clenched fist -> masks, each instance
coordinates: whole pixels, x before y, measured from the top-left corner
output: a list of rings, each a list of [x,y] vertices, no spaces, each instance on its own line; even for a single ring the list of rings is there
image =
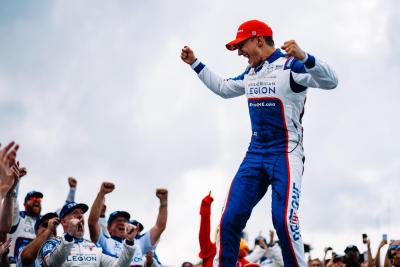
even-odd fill
[[[115,185],[113,183],[109,182],[103,182],[100,189],[100,193],[105,194],[103,195],[110,193],[115,189]]]
[[[68,179],[68,183],[71,188],[76,188],[77,184],[77,180],[73,177],[69,177]]]
[[[52,232],[54,232],[59,224],[60,224],[60,219],[57,217],[55,217],[48,220],[48,226],[47,228]]]
[[[291,40],[284,42],[284,43],[281,48],[286,51],[288,55],[292,56],[297,59],[299,60],[303,60],[306,56],[305,52],[299,47],[295,40]]]
[[[135,239],[135,238],[138,232],[138,227],[135,226],[131,224],[127,224],[126,229],[126,234],[127,232],[126,239],[132,241]]]
[[[192,65],[196,60],[196,58],[193,51],[190,47],[186,46],[184,46],[181,51],[181,59],[186,63],[190,65]]]
[[[162,205],[166,205],[168,201],[168,190],[163,188],[160,188],[156,189],[156,196],[159,198],[161,206]]]

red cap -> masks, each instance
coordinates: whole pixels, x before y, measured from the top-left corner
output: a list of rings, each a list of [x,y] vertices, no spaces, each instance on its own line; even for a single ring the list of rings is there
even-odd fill
[[[249,38],[257,36],[272,36],[273,34],[272,29],[265,23],[258,20],[252,20],[244,22],[240,25],[237,32],[236,39],[225,45],[227,49],[232,51],[237,49],[237,44]]]

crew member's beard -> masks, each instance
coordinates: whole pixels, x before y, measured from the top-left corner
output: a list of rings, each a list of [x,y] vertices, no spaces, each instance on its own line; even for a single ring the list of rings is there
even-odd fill
[[[28,216],[36,217],[40,216],[41,211],[41,207],[35,207],[31,205],[27,205],[26,207],[25,205],[25,212],[26,212]],[[35,211],[35,209],[38,209],[38,212]]]

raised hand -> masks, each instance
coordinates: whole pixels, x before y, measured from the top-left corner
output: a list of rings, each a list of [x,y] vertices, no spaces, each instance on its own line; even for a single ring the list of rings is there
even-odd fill
[[[127,223],[126,228],[127,236],[126,234],[126,239],[130,241],[133,241],[135,238],[138,232],[138,227],[135,226],[131,224]]]
[[[299,60],[303,60],[304,59],[306,55],[304,51],[299,47],[295,40],[291,40],[284,42],[284,43],[281,47],[282,49],[286,51],[288,55],[292,56],[297,59]]]
[[[115,185],[113,183],[109,182],[103,182],[100,189],[100,192],[105,195],[112,192],[115,188]]]
[[[380,243],[378,248],[380,249],[387,244],[388,244],[388,241],[386,240],[382,240]]]
[[[157,189],[156,190],[156,195],[158,199],[159,197],[160,203],[161,204],[167,204],[168,200],[168,190],[163,188],[159,188]]]
[[[8,192],[11,187],[12,187],[15,181],[14,181],[17,174],[14,166],[17,164],[16,161],[16,155],[19,147],[20,146],[16,145],[13,141],[6,146],[2,149],[0,151],[0,194],[2,195]]]
[[[54,217],[54,218],[49,219],[48,224],[47,230],[48,229],[52,232],[54,232],[59,224],[60,224],[60,219],[58,217]]]
[[[181,59],[186,63],[190,65],[192,65],[196,60],[196,58],[193,51],[190,47],[186,46],[184,46],[181,51]]]
[[[76,188],[77,184],[77,180],[73,177],[68,177],[68,181],[69,187],[74,188]]]

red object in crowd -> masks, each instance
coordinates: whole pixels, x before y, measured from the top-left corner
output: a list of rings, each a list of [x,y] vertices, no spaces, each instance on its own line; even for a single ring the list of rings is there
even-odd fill
[[[200,224],[199,239],[200,246],[201,252],[200,250],[199,256],[203,262],[203,267],[213,267],[213,260],[216,253],[216,244],[211,241],[210,236],[211,228],[210,230],[211,203],[213,202],[213,198],[211,196],[211,191],[202,201],[200,209],[201,220]],[[259,264],[251,263],[244,258],[247,254],[248,250],[244,251],[240,250],[237,263],[237,267],[255,267],[260,266]]]
[[[200,209],[201,218],[199,235],[200,251],[199,256],[203,262],[203,267],[212,267],[214,257],[216,253],[216,243],[211,242],[210,235],[211,230],[210,229],[211,204],[211,203],[214,201],[210,194],[203,198]]]

